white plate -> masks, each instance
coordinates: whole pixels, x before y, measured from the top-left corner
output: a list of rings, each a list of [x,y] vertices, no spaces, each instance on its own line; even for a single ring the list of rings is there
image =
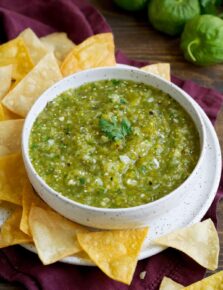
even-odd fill
[[[205,156],[201,164],[202,170],[195,176],[190,181],[187,187],[188,189],[188,193],[179,205],[170,211],[166,212],[150,221],[150,227],[149,234],[144,243],[143,247],[139,256],[139,260],[152,256],[164,250],[164,247],[156,246],[153,241],[157,238],[172,231],[200,221],[209,208],[215,196],[220,181],[221,173],[221,152],[219,142],[215,131],[210,121],[202,109],[201,109],[194,100],[194,103],[199,109],[205,124],[207,133],[206,138],[207,138],[205,150]],[[88,260],[72,256],[60,260],[62,262],[79,265],[93,266],[94,264]],[[5,211],[4,207],[0,207],[0,226],[5,220],[11,211]],[[21,245],[31,251],[36,252],[35,247],[29,244]]]

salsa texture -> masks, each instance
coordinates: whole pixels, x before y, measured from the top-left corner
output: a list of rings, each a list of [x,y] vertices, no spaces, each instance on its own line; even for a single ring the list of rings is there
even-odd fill
[[[39,115],[32,128],[29,143],[29,152],[32,164],[37,172],[45,181],[51,187],[65,196],[80,203],[92,206],[106,208],[123,208],[136,206],[151,202],[166,195],[178,187],[192,172],[198,160],[200,153],[199,135],[192,120],[185,110],[173,99],[167,94],[147,85],[130,81],[114,79],[89,83],[75,89],[71,89],[62,93],[49,103]]]

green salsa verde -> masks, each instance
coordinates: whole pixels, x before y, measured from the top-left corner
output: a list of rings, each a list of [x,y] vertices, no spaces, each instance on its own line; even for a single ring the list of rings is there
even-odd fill
[[[141,205],[158,199],[168,194],[180,185],[192,172],[198,160],[200,153],[199,135],[192,120],[185,110],[172,98],[167,94],[147,85],[130,81],[114,79],[89,83],[75,89],[71,89],[62,93],[49,103],[39,115],[32,128],[29,143],[29,152],[32,164],[37,172],[49,186],[63,195],[77,202],[97,207],[110,208],[123,208]]]

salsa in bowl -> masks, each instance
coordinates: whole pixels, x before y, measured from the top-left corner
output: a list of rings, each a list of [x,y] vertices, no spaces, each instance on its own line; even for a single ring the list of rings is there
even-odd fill
[[[23,134],[23,151],[25,163],[29,176],[34,187],[43,199],[52,207],[68,218],[86,225],[102,228],[120,228],[132,226],[140,226],[146,224],[151,214],[158,214],[160,210],[168,210],[175,206],[185,192],[185,185],[192,174],[199,169],[199,165],[202,155],[205,133],[202,121],[190,97],[173,85],[159,78],[136,69],[122,68],[101,68],[78,73],[63,80],[44,93],[34,105],[26,119]]]

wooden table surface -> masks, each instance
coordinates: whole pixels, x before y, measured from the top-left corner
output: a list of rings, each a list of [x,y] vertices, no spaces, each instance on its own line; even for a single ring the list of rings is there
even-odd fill
[[[116,47],[122,50],[128,57],[140,60],[147,60],[151,62],[167,62],[171,63],[171,70],[173,74],[181,78],[193,80],[202,85],[205,86],[218,89],[219,91],[223,92],[223,65],[218,65],[205,68],[195,66],[185,61],[179,48],[179,39],[166,36],[154,30],[147,21],[146,13],[127,13],[116,7],[112,2],[112,0],[91,0],[89,2],[96,6],[108,21],[114,33]],[[223,199],[218,206],[218,210],[217,213],[219,221],[218,231],[221,245],[221,250],[220,254],[218,271],[223,269]],[[220,141],[221,147],[223,150],[223,108],[218,116],[218,117],[215,127]],[[10,284],[0,280],[0,290],[24,290],[24,287],[22,287],[17,284]],[[211,274],[207,271],[207,275]]]

